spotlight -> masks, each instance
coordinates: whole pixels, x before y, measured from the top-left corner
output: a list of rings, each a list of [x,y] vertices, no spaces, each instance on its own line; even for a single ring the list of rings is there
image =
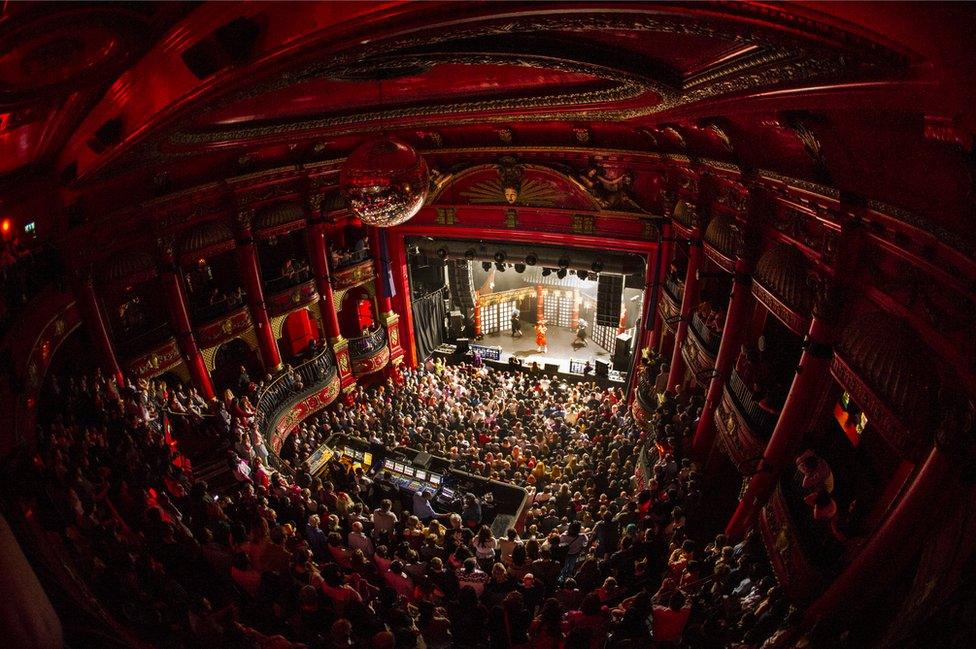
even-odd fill
[[[552,269],[547,267],[543,269],[542,274],[543,277],[547,277],[551,275],[552,271]]]
[[[464,255],[465,259],[470,261],[474,259],[476,255],[476,252],[474,248],[470,248],[465,251]]]
[[[526,269],[526,264],[522,263],[514,263],[514,268],[517,273],[523,273]]]
[[[557,276],[559,279],[563,279],[566,277],[567,273],[567,269],[565,268],[560,268],[557,272]]]
[[[538,256],[534,253],[529,253],[525,258],[525,265],[530,266],[535,266],[538,262]]]
[[[500,262],[496,262],[495,265],[496,269],[500,272],[505,272],[506,268],[505,264]]]
[[[558,260],[558,264],[561,269],[567,269],[571,262],[569,258],[565,257],[563,257]]]
[[[591,266],[591,270],[595,273],[599,273],[603,271],[604,265],[602,261],[596,259]]]
[[[482,266],[483,270],[487,272],[491,270],[491,263],[487,261],[483,261],[485,262],[482,262]]]
[[[447,249],[446,249],[442,247],[436,250],[436,253],[439,258],[443,260],[447,258],[449,253],[448,253]]]
[[[506,259],[506,255],[503,251],[499,251],[495,253],[494,258],[497,263],[504,263]]]
[[[588,271],[584,270],[577,270],[576,273],[580,280],[586,280],[588,276]]]

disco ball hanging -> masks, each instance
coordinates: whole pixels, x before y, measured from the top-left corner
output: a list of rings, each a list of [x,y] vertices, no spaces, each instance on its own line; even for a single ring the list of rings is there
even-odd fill
[[[340,185],[343,196],[352,212],[366,224],[381,227],[391,227],[405,222],[417,214],[427,197],[429,186],[428,167],[422,156],[410,145],[391,137],[383,137],[363,143],[350,154],[340,172]]]

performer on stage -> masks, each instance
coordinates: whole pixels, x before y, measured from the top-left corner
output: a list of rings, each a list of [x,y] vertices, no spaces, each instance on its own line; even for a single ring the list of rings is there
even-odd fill
[[[511,334],[513,338],[518,338],[522,337],[521,325],[520,318],[520,313],[518,309],[514,309],[512,313],[511,320]]]
[[[583,318],[579,318],[578,321],[576,333],[576,337],[572,344],[574,350],[583,347],[587,347],[588,345],[586,338],[588,323]]]
[[[546,337],[547,329],[547,322],[545,319],[541,319],[535,326],[536,335],[537,351],[543,353],[547,353],[547,341]]]

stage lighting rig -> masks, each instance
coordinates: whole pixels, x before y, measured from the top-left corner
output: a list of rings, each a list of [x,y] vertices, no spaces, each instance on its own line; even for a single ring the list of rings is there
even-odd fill
[[[586,280],[588,276],[588,271],[584,270],[577,270],[576,273],[580,280]]]
[[[500,272],[505,272],[506,268],[506,264],[500,262],[496,262],[495,265],[496,269]]]
[[[485,272],[486,272],[490,271],[492,266],[490,262],[486,261],[482,261],[482,267]]]
[[[441,247],[436,250],[436,253],[439,258],[443,260],[446,259],[449,255],[448,250],[445,248]]]
[[[545,267],[547,268],[543,268],[542,273],[542,277],[546,277],[550,276],[552,272],[551,268]]]
[[[597,274],[603,271],[604,267],[603,262],[599,260],[595,260],[591,265],[592,272]]]
[[[522,263],[514,263],[514,268],[517,273],[523,273],[526,269],[526,264]]]
[[[557,276],[559,279],[563,279],[566,277],[567,273],[568,272],[566,268],[561,268],[556,272]]]
[[[506,260],[506,254],[502,251],[497,251],[494,256],[496,263],[503,264]]]
[[[558,264],[560,269],[567,269],[572,261],[567,257],[563,257],[558,260]]]
[[[476,252],[474,248],[470,248],[465,251],[464,255],[465,259],[469,261],[473,260],[476,256]]]
[[[534,253],[528,253],[525,258],[525,266],[535,266],[538,262],[538,256]]]

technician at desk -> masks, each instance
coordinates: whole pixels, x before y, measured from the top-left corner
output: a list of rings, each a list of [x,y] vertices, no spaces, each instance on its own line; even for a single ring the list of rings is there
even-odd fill
[[[416,491],[413,496],[412,506],[414,515],[424,523],[434,518],[439,518],[446,515],[435,511],[430,504],[431,494],[429,491]]]

